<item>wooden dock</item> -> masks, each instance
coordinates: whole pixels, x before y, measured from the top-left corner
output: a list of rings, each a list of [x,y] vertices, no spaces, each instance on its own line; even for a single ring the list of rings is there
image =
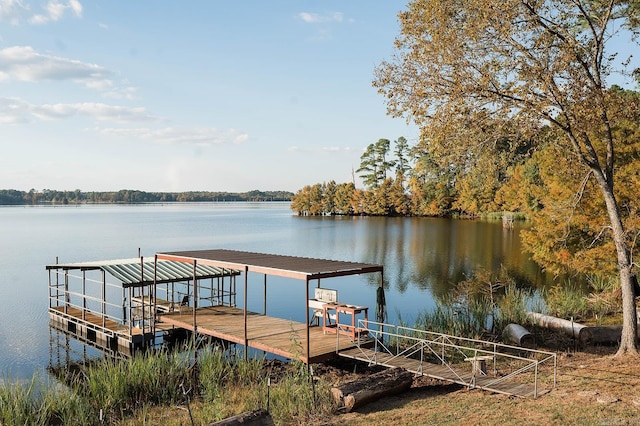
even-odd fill
[[[245,343],[244,313],[242,309],[225,306],[213,306],[215,307],[198,308],[196,312],[196,319],[197,333],[231,342],[291,359],[298,359],[307,364],[321,362],[336,357],[338,351],[357,347],[355,343],[345,336],[333,333],[325,333],[321,327],[310,327],[309,331],[310,341],[310,354],[307,359],[306,352],[307,343],[306,332],[307,325],[303,323],[264,315],[252,312],[247,313],[247,339]],[[194,332],[194,321],[193,308],[187,308],[160,315],[159,322],[181,328]]]
[[[455,383],[472,388],[476,388],[492,392],[515,396],[524,398],[536,396],[536,390],[534,384],[524,383],[519,383],[511,379],[507,381],[501,381],[499,377],[494,377],[489,374],[485,375],[481,374],[474,376],[472,366],[466,362],[460,365],[447,366],[426,362],[410,358],[393,356],[389,353],[377,352],[372,349],[362,348],[353,348],[339,351],[339,356],[345,357],[392,368],[396,367],[403,368],[415,374],[429,377],[439,380]],[[537,396],[544,394],[549,391],[537,389]]]

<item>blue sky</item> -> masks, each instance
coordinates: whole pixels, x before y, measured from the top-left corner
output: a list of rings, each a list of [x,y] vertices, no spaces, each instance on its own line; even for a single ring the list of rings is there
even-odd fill
[[[348,183],[365,147],[381,138],[394,140],[403,135],[412,143],[419,133],[401,119],[388,118],[383,98],[371,85],[375,66],[392,55],[394,38],[398,33],[397,14],[408,1],[185,1],[0,0],[0,189],[115,190],[176,191],[199,190],[243,192],[251,189],[296,191],[305,185],[334,180]]]

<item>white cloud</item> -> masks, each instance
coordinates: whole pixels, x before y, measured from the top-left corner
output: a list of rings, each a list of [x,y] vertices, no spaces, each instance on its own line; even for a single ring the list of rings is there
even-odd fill
[[[328,14],[323,15],[315,13],[305,12],[301,12],[297,15],[298,18],[307,23],[311,23],[313,24],[320,23],[339,22],[343,22],[344,18],[342,12],[335,12]]]
[[[81,4],[78,0],[70,0],[63,2],[56,0],[49,0],[44,9],[43,13],[35,14],[28,18],[28,21],[33,24],[39,25],[47,23],[51,21],[58,21],[63,18],[67,11],[68,10],[77,17],[81,17],[82,15],[83,8]]]
[[[18,25],[24,21],[37,25],[41,25],[53,21],[57,21],[65,17],[68,11],[77,18],[82,17],[83,7],[79,0],[69,0],[65,1],[55,0],[50,0],[37,12],[33,10],[29,4],[22,0],[0,0],[0,22],[8,22],[13,25]]]
[[[29,46],[14,46],[0,50],[0,81],[7,80],[34,82],[46,80],[61,81],[72,81],[91,89],[100,91],[110,98],[127,99],[133,99],[136,89],[132,87],[118,88],[112,79],[115,73],[99,65],[87,63],[62,57],[39,53]]]
[[[69,0],[68,5],[69,3],[69,7],[73,12],[76,17],[81,17],[82,15],[83,8],[81,4],[78,0]]]
[[[20,21],[23,14],[27,13],[29,9],[21,0],[0,0],[0,22],[8,22],[13,25],[17,25]]]
[[[245,133],[239,132],[235,129],[221,130],[214,128],[195,128],[173,127],[159,128],[161,129],[143,128],[110,128],[98,129],[101,133],[115,136],[128,137],[135,137],[163,144],[190,144],[202,146],[208,146],[222,144],[239,144],[249,140],[249,135]]]
[[[149,114],[144,108],[140,107],[135,108],[88,102],[84,103],[65,104],[61,103],[53,104],[34,105],[18,98],[7,98],[0,97],[0,115],[3,124],[17,124],[30,122],[34,119],[50,121],[69,118],[75,116],[85,116],[101,122],[110,122],[123,124],[149,122],[162,122],[167,120]]]

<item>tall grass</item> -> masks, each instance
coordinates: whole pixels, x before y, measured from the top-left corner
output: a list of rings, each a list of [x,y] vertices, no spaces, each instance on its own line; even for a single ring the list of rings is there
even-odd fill
[[[494,339],[498,337],[506,325],[512,322],[522,323],[526,320],[527,302],[533,299],[533,295],[530,290],[519,288],[516,284],[515,279],[511,278],[506,269],[502,268],[498,276],[483,270],[478,271],[468,279],[457,284],[449,296],[436,302],[436,306],[432,311],[419,313],[416,320],[416,328],[447,334],[478,339]]]
[[[264,359],[230,356],[218,348],[208,347],[197,352],[197,363],[193,364],[194,352],[162,351],[144,353],[127,360],[102,360],[86,365],[76,374],[60,373],[67,381],[67,386],[44,386],[36,376],[29,382],[24,383],[5,381],[0,384],[0,424],[49,425],[90,425],[104,423],[118,423],[139,413],[146,419],[151,407],[185,405],[192,401],[195,407],[194,418],[203,423],[219,420],[242,412],[269,406],[272,417],[279,423],[301,422],[317,412],[326,414],[332,410],[328,383],[318,380],[312,383],[305,364],[297,361],[282,366],[275,371],[265,368]]]
[[[544,293],[546,308],[549,314],[566,319],[573,318],[577,320],[593,320],[597,323],[601,323],[606,316],[615,317],[621,310],[620,286],[617,277],[605,277],[591,274],[587,279],[588,286],[578,285],[568,280],[552,287]]]
[[[94,411],[102,411],[105,416],[118,418],[130,413],[143,405],[174,404],[183,402],[183,396],[180,385],[182,384],[188,388],[193,387],[194,379],[189,373],[190,362],[189,357],[175,351],[159,351],[154,353],[150,352],[144,353],[127,360],[105,360],[89,366],[84,376],[72,385],[86,396],[88,402],[92,407]]]
[[[81,425],[90,424],[92,415],[80,397],[72,390],[58,386],[50,386],[41,381],[35,374],[30,381],[25,382],[13,381],[7,378],[0,382],[0,424],[5,425]]]

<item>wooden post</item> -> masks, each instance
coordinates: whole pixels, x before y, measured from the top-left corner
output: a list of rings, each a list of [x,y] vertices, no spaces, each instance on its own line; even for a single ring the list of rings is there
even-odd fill
[[[267,316],[266,315],[267,303],[267,275],[265,272],[264,277],[264,291],[263,310],[263,315]]]

